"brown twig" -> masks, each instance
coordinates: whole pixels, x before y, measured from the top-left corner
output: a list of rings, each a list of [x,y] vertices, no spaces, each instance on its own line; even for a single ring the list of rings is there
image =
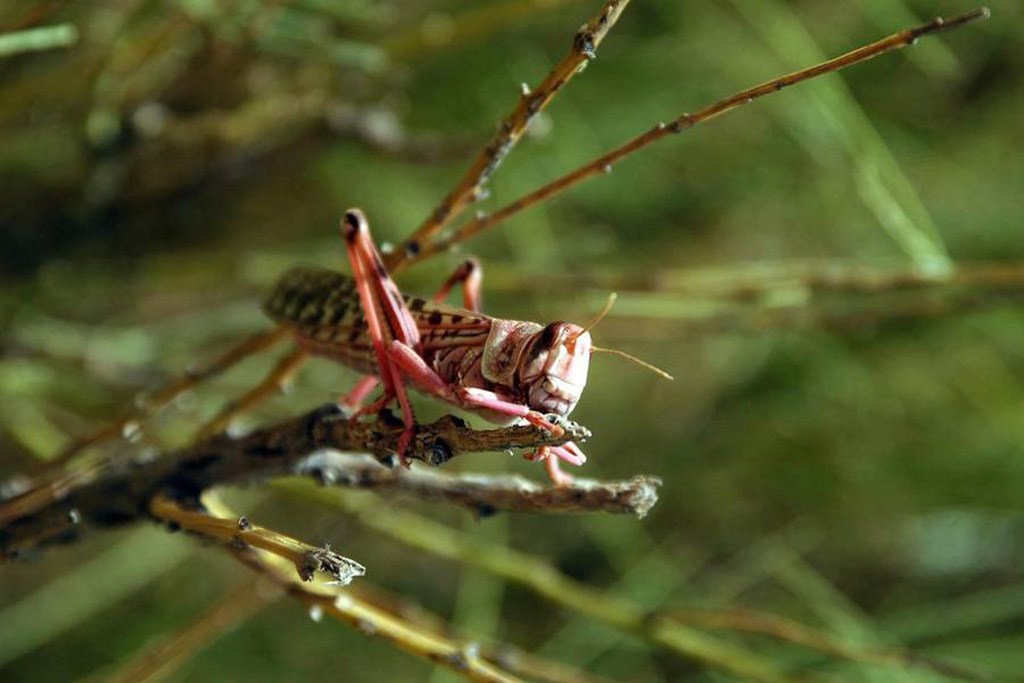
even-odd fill
[[[282,327],[254,334],[236,345],[203,367],[189,372],[178,380],[140,399],[136,408],[89,434],[76,440],[68,446],[51,461],[52,464],[62,464],[86,448],[119,436],[136,428],[139,422],[165,406],[179,396],[202,382],[226,371],[242,360],[269,347],[282,340],[288,335],[288,331]]]
[[[346,574],[337,575],[332,570],[340,555],[330,559],[328,570],[336,580],[329,584],[311,582],[312,570],[323,558],[322,551],[269,530],[251,534],[254,529],[229,509],[215,496],[205,496],[203,500],[204,511],[194,510],[163,496],[153,498],[152,512],[157,516],[203,536],[209,536],[225,542],[222,547],[237,559],[276,584],[290,595],[308,605],[311,611],[344,621],[367,635],[383,638],[400,648],[435,664],[447,667],[470,680],[491,683],[513,683],[520,680],[501,671],[480,657],[476,647],[456,642],[441,635],[420,628],[414,623],[400,619],[338,587],[345,582]],[[234,539],[234,533],[248,534]]]
[[[621,481],[603,481],[575,478],[571,486],[544,485],[517,475],[450,474],[422,469],[383,468],[372,457],[326,450],[302,462],[300,473],[313,472],[323,483],[370,489],[379,492],[395,492],[426,500],[441,500],[465,506],[484,516],[501,511],[558,513],[569,512],[597,511],[645,516],[657,501],[657,488],[662,482],[655,477],[640,475]]]
[[[937,18],[926,24],[901,31],[822,63],[760,84],[713,103],[693,113],[684,113],[669,123],[659,123],[651,129],[592,161],[495,211],[472,219],[447,237],[426,244],[418,232],[413,239],[419,239],[412,254],[399,254],[400,260],[417,262],[461,243],[485,230],[530,207],[549,199],[588,178],[609,172],[617,162],[665,137],[682,132],[786,87],[862,62],[885,53],[913,44],[918,38],[957,28],[977,20],[989,18],[988,8],[981,8],[949,19]],[[405,246],[409,247],[414,242],[410,240]]]
[[[483,196],[486,182],[522,136],[535,116],[543,111],[560,90],[596,56],[596,50],[629,4],[629,0],[606,0],[601,12],[580,28],[573,38],[571,50],[554,68],[542,82],[531,91],[525,88],[513,112],[500,124],[496,133],[453,189],[418,228],[387,257],[386,264],[390,270],[397,271],[472,203]]]
[[[410,653],[437,665],[443,666],[472,681],[487,683],[516,683],[520,679],[505,673],[481,658],[477,649],[472,643],[460,643],[432,632],[421,630],[414,624],[400,620],[347,592],[317,584],[306,584],[295,580],[287,569],[256,554],[250,549],[227,548],[241,562],[265,577],[274,581],[296,599],[307,605],[313,613],[329,616],[347,623],[366,635],[381,638]]]
[[[169,491],[179,500],[197,499],[201,493],[215,486],[302,471],[302,462],[312,454],[329,449],[374,453],[381,460],[394,464],[396,447],[404,426],[389,413],[382,413],[376,421],[349,422],[333,404],[236,438],[222,434],[162,457],[104,461],[102,470],[88,475],[72,470],[67,476],[0,503],[0,550],[4,557],[57,540],[76,540],[83,525],[104,527],[131,522],[148,515],[149,501],[160,492]],[[419,426],[405,456],[437,466],[462,453],[495,451],[560,444],[569,440],[584,441],[591,433],[575,423],[564,422],[565,433],[560,437],[528,425],[481,431],[471,429],[462,419],[448,415],[430,424]]]
[[[234,420],[266,399],[277,393],[282,392],[298,372],[309,357],[309,353],[301,348],[295,348],[282,357],[268,375],[258,384],[239,398],[230,402],[211,420],[205,424],[196,432],[196,441],[222,432],[228,429]]]
[[[279,586],[258,577],[230,590],[209,609],[200,614],[183,628],[144,648],[125,663],[86,680],[113,683],[155,683],[168,677],[190,658],[282,596]],[[542,683],[605,683],[605,679],[564,664],[532,655],[506,643],[496,642],[481,642],[477,648],[465,641],[461,649],[478,650],[480,658],[515,676]],[[392,619],[416,631],[429,633],[444,639],[453,639],[447,622],[420,606],[383,590],[363,580],[344,588],[345,595],[388,615]]]

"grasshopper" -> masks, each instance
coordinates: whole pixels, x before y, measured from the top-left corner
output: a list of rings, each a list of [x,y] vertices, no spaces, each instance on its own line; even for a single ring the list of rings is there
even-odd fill
[[[564,432],[557,422],[572,413],[586,384],[591,354],[600,350],[620,354],[670,379],[666,373],[623,352],[594,346],[589,330],[608,312],[611,303],[586,327],[558,320],[547,325],[487,316],[481,310],[482,271],[476,259],[466,260],[446,281],[430,301],[400,293],[370,235],[367,219],[359,209],[347,210],[340,224],[353,275],[349,277],[326,269],[296,268],[283,276],[264,303],[264,312],[291,333],[298,348],[308,354],[330,358],[366,374],[341,402],[353,419],[376,412],[397,400],[405,425],[397,453],[403,464],[407,464],[403,454],[415,431],[415,418],[405,385],[503,426],[524,421],[561,436]],[[572,479],[560,469],[559,460],[578,466],[587,462],[584,453],[571,441],[561,446],[539,447],[528,458],[544,462],[551,481],[562,486]],[[452,308],[442,303],[456,284],[462,286],[464,309]],[[361,403],[379,382],[384,390],[380,398],[365,407]]]
[[[481,268],[473,259],[461,264],[430,301],[404,295],[394,285],[361,211],[353,209],[345,213],[341,227],[353,273],[351,277],[321,269],[301,268],[284,275],[265,302],[264,310],[278,325],[241,342],[204,367],[151,394],[134,410],[74,442],[56,457],[52,478],[0,507],[0,522],[33,513],[86,478],[100,477],[100,471],[75,475],[58,468],[87,447],[138,432],[141,421],[192,387],[284,339],[291,338],[297,345],[258,386],[227,406],[198,432],[201,437],[223,432],[235,418],[286,384],[311,354],[334,359],[366,374],[340,402],[354,420],[398,401],[405,428],[398,448],[400,461],[415,432],[415,419],[405,385],[500,424],[524,421],[553,433],[563,433],[559,421],[572,412],[586,383],[591,353],[603,351],[623,356],[667,377],[666,373],[623,352],[594,346],[589,331],[608,311],[613,300],[585,327],[560,321],[545,325],[486,316],[480,309]],[[625,6],[625,0],[607,0],[601,13],[577,32],[569,58],[560,62],[535,92],[524,87],[519,104],[455,189],[400,249],[408,264],[435,255],[586,179],[605,173],[617,162],[664,137],[678,133],[796,84],[913,44],[922,37],[954,29],[990,16],[986,7],[909,28],[826,61],[758,84],[644,132],[588,163],[489,214],[479,214],[445,237],[441,229],[478,197],[486,181],[534,117],[565,83],[593,57],[595,48]],[[576,444],[536,449],[529,458],[543,461],[554,483],[567,484],[572,478],[560,470],[559,460],[582,466],[586,458]],[[456,285],[462,285],[464,309],[448,307],[442,302]],[[363,408],[361,403],[380,383],[382,396]]]

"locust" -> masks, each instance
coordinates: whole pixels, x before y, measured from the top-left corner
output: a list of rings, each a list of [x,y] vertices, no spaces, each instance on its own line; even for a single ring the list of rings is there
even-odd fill
[[[558,422],[573,412],[586,385],[591,354],[602,351],[619,354],[671,380],[667,373],[624,352],[595,346],[589,331],[607,313],[615,297],[586,327],[560,320],[547,324],[490,317],[481,311],[482,268],[474,258],[461,264],[430,300],[400,293],[371,237],[366,216],[358,209],[349,209],[340,224],[353,276],[348,276],[327,269],[301,267],[284,274],[265,301],[262,309],[272,320],[289,331],[300,351],[337,361],[365,374],[340,402],[353,419],[376,412],[397,400],[405,426],[398,447],[398,457],[407,466],[404,453],[415,431],[415,418],[406,385],[455,407],[476,413],[491,423],[506,426],[522,421],[561,436],[564,432]],[[571,483],[571,476],[560,470],[560,460],[580,467],[587,456],[570,440],[563,445],[539,447],[527,457],[545,463],[550,480],[559,485]],[[464,308],[453,308],[442,303],[457,284],[462,288]],[[382,396],[364,407],[362,401],[380,383]]]

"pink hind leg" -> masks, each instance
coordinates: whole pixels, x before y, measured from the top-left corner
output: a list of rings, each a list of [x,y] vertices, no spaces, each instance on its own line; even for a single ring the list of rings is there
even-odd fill
[[[404,454],[415,432],[415,417],[399,372],[386,351],[391,342],[397,341],[413,349],[419,347],[419,333],[399,291],[387,272],[382,259],[371,239],[367,222],[361,211],[354,209],[347,211],[342,222],[342,231],[368,330],[378,363],[384,395],[374,406],[387,404],[391,398],[396,398],[401,408],[405,429],[398,443],[398,454],[403,464],[407,465]]]
[[[471,258],[461,264],[446,280],[432,298],[433,302],[442,302],[456,285],[462,285],[464,307],[474,312],[480,312],[482,304],[482,269],[477,259]],[[350,415],[359,412],[363,401],[380,381],[376,375],[364,375],[350,392],[339,399],[339,403]]]

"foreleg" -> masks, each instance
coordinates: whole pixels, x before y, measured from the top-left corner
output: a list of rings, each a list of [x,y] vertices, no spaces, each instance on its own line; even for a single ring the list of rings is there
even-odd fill
[[[456,390],[456,394],[462,402],[469,406],[484,408],[508,415],[522,418],[537,427],[548,431],[557,436],[563,435],[564,431],[561,427],[549,421],[543,414],[531,409],[525,405],[512,402],[503,399],[493,392],[477,388],[460,387]]]
[[[445,282],[433,297],[434,303],[440,303],[445,300],[454,286],[460,284],[462,288],[464,308],[477,313],[482,312],[482,267],[475,258],[469,258],[459,266]]]
[[[492,392],[473,388],[452,388],[417,354],[408,347],[396,341],[389,346],[388,355],[403,376],[408,378],[419,389],[449,403],[461,404],[465,407],[481,407],[524,418],[532,424],[557,434],[564,433],[562,428],[549,422],[543,415],[524,406],[504,400]],[[533,461],[544,460],[549,477],[556,485],[567,485],[573,478],[561,471],[558,460],[563,460],[577,466],[583,465],[587,458],[573,442],[567,442],[561,446],[539,447],[528,458]]]

